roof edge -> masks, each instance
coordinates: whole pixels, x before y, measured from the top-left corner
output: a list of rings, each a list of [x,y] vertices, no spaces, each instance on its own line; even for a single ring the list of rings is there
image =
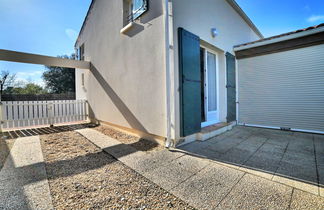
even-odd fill
[[[79,38],[86,24],[86,22],[91,11],[96,0],[92,0],[89,7],[86,15],[83,22],[80,30],[74,45],[75,48],[79,40]]]
[[[245,21],[252,29],[262,40],[264,37],[262,33],[260,31],[247,15],[243,10],[237,3],[235,0],[226,0]]]
[[[271,44],[288,40],[297,38],[310,35],[312,34],[319,33],[324,31],[324,24],[320,24],[320,25],[313,27],[306,28],[305,30],[299,30],[294,32],[290,32],[283,34],[275,36],[270,37],[265,39],[258,40],[254,42],[247,43],[235,46],[234,47],[234,51],[238,51],[251,48],[267,45]]]

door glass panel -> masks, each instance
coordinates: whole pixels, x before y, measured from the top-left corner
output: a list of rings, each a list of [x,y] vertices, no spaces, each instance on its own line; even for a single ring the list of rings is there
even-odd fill
[[[216,56],[213,54],[209,52],[207,52],[207,62],[208,80],[208,111],[216,111],[217,109],[217,86],[216,80],[217,82],[216,74]]]

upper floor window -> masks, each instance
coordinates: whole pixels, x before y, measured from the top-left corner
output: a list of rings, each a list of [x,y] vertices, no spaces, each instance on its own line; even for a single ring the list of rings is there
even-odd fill
[[[84,44],[83,44],[79,47],[78,52],[78,59],[80,60],[84,60]]]
[[[128,22],[132,22],[138,18],[144,13],[147,11],[148,7],[148,0],[127,0],[128,2],[129,11]]]

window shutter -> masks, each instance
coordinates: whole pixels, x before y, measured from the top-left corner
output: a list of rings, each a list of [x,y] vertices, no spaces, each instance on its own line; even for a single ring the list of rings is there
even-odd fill
[[[227,86],[226,84],[227,92],[227,122],[231,122],[236,120],[236,83],[235,56],[227,52],[226,55],[226,62],[227,82]]]
[[[180,96],[180,123],[181,135],[182,137],[190,135],[201,131],[201,84],[200,61],[200,38],[197,36],[181,28],[178,29],[179,43],[179,54]]]

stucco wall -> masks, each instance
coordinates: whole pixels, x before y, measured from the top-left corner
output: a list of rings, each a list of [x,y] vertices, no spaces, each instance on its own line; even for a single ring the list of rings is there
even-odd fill
[[[77,94],[80,98],[86,96],[89,102],[90,108],[95,118],[118,125],[161,136],[166,136],[166,130],[165,61],[163,10],[162,0],[158,0],[150,1],[149,10],[137,21],[137,25],[130,30],[126,35],[119,33],[123,26],[123,0],[96,0],[90,13],[86,24],[78,40],[77,45],[85,44],[85,60],[90,61],[93,65],[91,69],[91,73],[86,73],[85,80],[85,88],[80,87],[81,79],[81,72],[77,73]]]
[[[178,36],[177,29],[181,27],[199,36],[203,40],[213,46],[213,50],[217,51],[219,62],[219,113],[219,117],[220,121],[225,122],[227,113],[226,94],[226,71],[225,52],[231,52],[233,55],[233,46],[242,43],[253,41],[260,38],[234,9],[224,0],[185,0],[172,0],[172,17],[171,24],[173,21],[173,47],[171,52],[173,63],[172,67],[173,75],[173,89],[174,91],[172,95],[173,110],[172,123],[174,125],[173,136],[175,138],[179,138],[179,118],[179,82],[178,43]],[[220,34],[214,38],[211,35],[211,28],[216,28]]]

